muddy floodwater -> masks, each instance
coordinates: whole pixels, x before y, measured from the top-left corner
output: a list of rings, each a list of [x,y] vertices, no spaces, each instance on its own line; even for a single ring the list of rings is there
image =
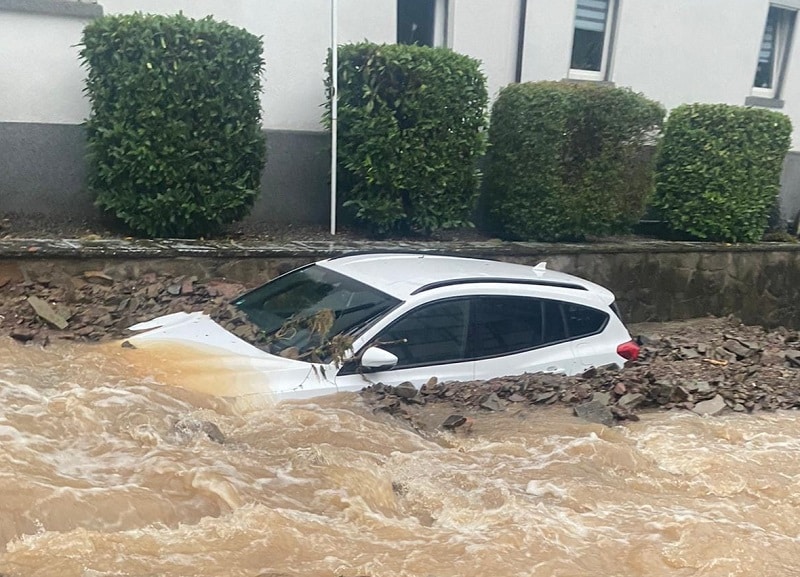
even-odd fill
[[[420,576],[576,577],[581,576],[797,576],[800,568],[800,416],[794,412],[702,418],[687,412],[652,412],[633,424],[611,428],[579,421],[566,408],[524,409],[478,415],[471,431],[443,432],[435,427],[450,414],[445,406],[432,407],[425,417],[431,428],[418,434],[390,415],[374,414],[357,394],[341,394],[318,400],[255,409],[167,386],[168,369],[132,370],[119,346],[59,344],[41,350],[0,338],[0,573],[6,577],[195,576]]]

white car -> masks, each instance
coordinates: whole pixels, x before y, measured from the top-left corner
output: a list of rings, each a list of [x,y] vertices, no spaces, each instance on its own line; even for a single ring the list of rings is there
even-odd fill
[[[598,285],[568,274],[548,270],[544,263],[534,266],[468,258],[414,254],[360,254],[332,258],[293,270],[239,297],[232,303],[260,328],[262,343],[257,347],[232,334],[203,313],[175,313],[130,327],[138,333],[127,340],[127,349],[155,349],[181,362],[181,373],[193,369],[181,385],[221,396],[259,395],[279,400],[358,390],[374,382],[392,386],[408,381],[418,387],[435,377],[440,381],[466,381],[535,372],[575,375],[595,366],[618,365],[637,358],[639,350],[617,314],[612,292]]]

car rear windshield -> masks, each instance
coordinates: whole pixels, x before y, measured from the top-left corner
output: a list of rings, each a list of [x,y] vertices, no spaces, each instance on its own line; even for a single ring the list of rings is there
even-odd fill
[[[354,336],[361,332],[372,321],[401,302],[397,299],[351,278],[318,265],[311,265],[279,277],[237,299],[233,304],[247,315],[250,321],[259,327],[270,342],[270,352],[277,354],[290,347],[296,347],[302,360],[309,351],[324,349],[325,342],[340,334]]]

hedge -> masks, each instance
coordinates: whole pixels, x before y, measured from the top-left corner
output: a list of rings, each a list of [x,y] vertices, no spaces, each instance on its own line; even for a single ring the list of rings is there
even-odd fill
[[[776,111],[721,104],[691,104],[679,106],[671,112],[666,124],[657,167],[657,186],[654,206],[671,230],[701,239],[732,242],[753,242],[761,239],[780,189],[780,177],[783,161],[790,148],[792,126],[788,117]]]
[[[261,129],[261,75],[264,65],[261,39],[242,29],[209,18],[195,20],[185,17],[136,14],[98,18],[84,29],[80,54],[88,73],[86,89],[93,109],[86,124],[90,162],[89,185],[100,208],[121,221],[135,233],[153,236],[198,236],[212,233],[247,214],[259,192],[266,145]]]
[[[478,61],[446,49],[407,45],[383,45],[361,43],[339,46],[338,155],[338,179],[340,196],[356,222],[376,233],[419,231],[427,232],[469,224],[478,194],[479,178],[477,162],[485,150],[487,91]],[[323,120],[330,126],[329,108]],[[327,87],[331,86],[329,57]]]
[[[578,240],[594,235],[606,235],[624,232],[640,219],[653,187],[653,156],[648,149],[663,121],[664,110],[661,105],[629,90],[587,83],[539,82],[509,85],[502,90],[493,106],[489,131],[490,151],[487,164],[485,199],[490,226],[504,238],[547,241]]]

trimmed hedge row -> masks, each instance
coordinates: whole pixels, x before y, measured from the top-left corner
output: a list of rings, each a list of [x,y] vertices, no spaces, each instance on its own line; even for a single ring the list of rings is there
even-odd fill
[[[554,82],[512,84],[502,90],[493,107],[489,132],[490,150],[488,161],[485,197],[490,222],[495,231],[505,238],[546,241],[577,240],[589,235],[606,235],[628,231],[644,212],[645,203],[653,188],[652,155],[648,155],[646,146],[652,142],[663,121],[664,111],[661,105],[631,91],[593,84]]]
[[[775,111],[719,104],[693,104],[680,106],[672,111],[666,124],[658,161],[657,184],[654,206],[672,230],[702,239],[733,242],[754,242],[761,239],[780,190],[780,176],[784,159],[789,150],[792,128],[789,118]]]
[[[341,198],[357,222],[377,233],[420,231],[427,232],[469,224],[478,194],[479,176],[476,163],[485,151],[487,91],[478,61],[446,49],[407,45],[379,45],[366,43],[339,46],[338,160],[339,164],[338,179]],[[330,126],[330,109],[323,119]],[[329,57],[327,87],[331,86]]]
[[[264,64],[261,39],[244,30],[211,19],[193,20],[181,15],[171,16],[133,14],[99,18],[84,29],[80,57],[89,70],[85,88],[93,108],[87,126],[90,167],[89,185],[96,197],[97,205],[135,232],[152,236],[196,236],[209,234],[247,214],[259,192],[266,145],[261,128],[260,79]]]

